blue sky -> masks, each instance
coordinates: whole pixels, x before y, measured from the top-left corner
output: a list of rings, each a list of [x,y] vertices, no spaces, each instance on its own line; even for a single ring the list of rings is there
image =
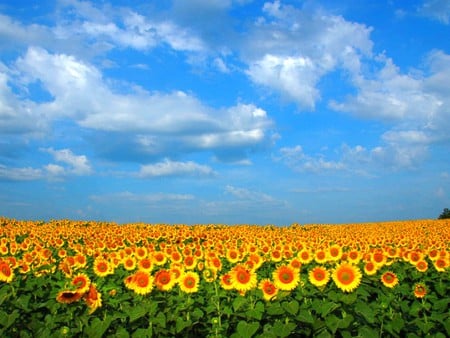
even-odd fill
[[[294,223],[344,223],[437,217],[450,202],[450,0],[398,1],[252,1],[248,0],[100,1],[1,1],[0,9],[0,215],[22,219],[86,219],[123,222],[176,223],[247,223],[284,225]]]

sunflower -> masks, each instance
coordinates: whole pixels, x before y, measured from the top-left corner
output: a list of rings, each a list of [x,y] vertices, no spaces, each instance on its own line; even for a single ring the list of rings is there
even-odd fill
[[[328,250],[327,257],[328,255],[329,260],[333,261],[337,261],[342,257],[343,251],[342,253],[342,249],[339,245],[335,244],[331,246],[330,246]]]
[[[302,265],[301,261],[297,258],[296,259],[295,257],[290,260],[289,265],[294,269],[300,270],[300,269]]]
[[[283,258],[282,254],[280,250],[275,249],[270,252],[270,258],[272,262],[280,262]]]
[[[104,277],[108,275],[113,273],[112,268],[108,261],[106,259],[99,257],[97,258],[96,258],[94,262],[93,269],[95,274],[100,277]]]
[[[0,264],[0,281],[2,281],[8,283],[12,281],[14,277],[14,273],[9,264],[5,261],[1,261]]]
[[[415,297],[418,298],[424,298],[427,293],[427,289],[425,285],[426,284],[420,283],[416,283],[418,284],[415,284],[413,292]]]
[[[307,264],[311,262],[314,258],[310,250],[305,248],[304,247],[297,255],[297,256],[302,264]]]
[[[238,263],[237,262],[241,259],[239,251],[238,251],[235,249],[228,249],[226,253],[226,259],[232,264]]]
[[[91,282],[89,278],[86,274],[81,273],[72,278],[71,284],[75,286],[76,287],[78,292],[83,294],[89,290],[89,287]]]
[[[225,290],[232,290],[233,288],[233,284],[231,276],[229,273],[225,273],[227,274],[222,275],[220,279],[220,283],[221,287]]]
[[[149,272],[152,270],[153,266],[153,264],[150,258],[143,258],[139,260],[137,264],[138,268],[138,270]]]
[[[79,291],[66,290],[58,293],[56,299],[59,303],[63,303],[68,304],[75,302],[79,300],[83,297],[83,293],[77,292]]]
[[[364,271],[366,275],[370,276],[376,274],[377,270],[378,270],[376,265],[371,261],[368,261],[364,266]]]
[[[277,288],[271,280],[267,279],[262,279],[264,280],[261,280],[258,286],[258,287],[263,293],[263,298],[267,301],[269,301],[275,298],[278,292]]]
[[[381,250],[376,250],[371,256],[371,261],[376,265],[377,269],[378,269],[385,265],[387,261],[387,257],[383,251]]]
[[[200,278],[198,274],[195,272],[190,271],[183,274],[180,279],[178,284],[181,290],[186,293],[194,293],[198,291],[199,287],[199,282]]]
[[[332,274],[332,278],[337,287],[343,291],[347,292],[351,292],[357,288],[361,282],[362,274],[360,270],[357,266],[347,263],[342,263],[334,269]]]
[[[278,289],[283,290],[289,291],[295,289],[298,284],[300,279],[299,275],[299,271],[289,266],[285,265],[281,265],[273,272],[273,276],[274,284]]]
[[[309,271],[308,276],[310,283],[317,287],[322,287],[326,285],[330,279],[330,274],[326,268],[321,266],[317,266]]]
[[[230,272],[230,274],[234,289],[244,292],[255,288],[257,284],[257,276],[255,272],[247,269],[242,265],[236,265]]]
[[[167,260],[167,256],[161,251],[157,251],[153,253],[153,260],[157,266],[158,265],[161,266],[165,264]]]
[[[325,263],[327,260],[328,259],[326,251],[322,249],[319,249],[315,251],[314,256],[314,260],[317,262],[315,263],[321,264]]]
[[[347,254],[347,259],[350,263],[357,264],[358,264],[361,259],[361,255],[362,256],[359,250],[354,250],[356,249],[349,251]]]
[[[419,260],[415,265],[416,269],[421,272],[426,272],[428,268],[428,264],[427,261],[423,260]]]
[[[169,291],[173,288],[176,283],[176,281],[174,277],[172,272],[169,270],[164,269],[160,270],[156,273],[154,278],[154,282],[158,289],[164,291]]]
[[[89,314],[92,314],[97,308],[102,306],[102,300],[101,295],[98,291],[95,283],[91,283],[88,292],[84,295],[84,299],[87,305],[90,309],[89,310]]]
[[[134,256],[126,256],[122,261],[123,266],[127,271],[131,271],[135,270],[136,266],[136,258],[135,260]]]
[[[398,283],[399,282],[398,279],[397,275],[393,272],[392,271],[388,271],[384,273],[383,273],[381,277],[381,280],[384,286],[391,288],[395,287]]]
[[[191,255],[189,255],[185,257],[183,261],[183,264],[186,270],[190,270],[195,268],[197,264],[197,261],[195,257]]]
[[[147,272],[138,270],[132,277],[131,283],[133,284],[132,288],[135,293],[143,295],[150,293],[153,288],[153,277]]]
[[[433,262],[433,264],[435,268],[438,272],[444,272],[448,264],[447,263],[446,259],[442,258],[439,258]]]

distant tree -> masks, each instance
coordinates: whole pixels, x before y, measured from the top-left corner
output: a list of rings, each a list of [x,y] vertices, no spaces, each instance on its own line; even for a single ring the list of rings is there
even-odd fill
[[[444,208],[443,212],[439,215],[438,219],[446,219],[450,218],[450,209],[446,208]]]

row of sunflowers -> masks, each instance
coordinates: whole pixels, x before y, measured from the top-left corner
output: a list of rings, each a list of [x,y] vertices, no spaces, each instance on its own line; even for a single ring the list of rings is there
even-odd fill
[[[119,337],[171,336],[252,337],[318,336],[323,337],[421,336],[428,335],[445,337],[450,335],[450,277],[450,220],[435,220],[333,225],[293,225],[286,227],[247,225],[209,225],[123,224],[64,220],[28,221],[0,218],[0,335],[8,337],[50,337],[54,336]]]

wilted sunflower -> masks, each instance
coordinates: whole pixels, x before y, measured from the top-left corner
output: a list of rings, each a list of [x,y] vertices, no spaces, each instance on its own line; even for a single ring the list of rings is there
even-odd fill
[[[75,302],[79,300],[83,297],[83,293],[77,292],[79,291],[66,290],[58,293],[56,300],[61,303],[64,303],[69,304]]]

